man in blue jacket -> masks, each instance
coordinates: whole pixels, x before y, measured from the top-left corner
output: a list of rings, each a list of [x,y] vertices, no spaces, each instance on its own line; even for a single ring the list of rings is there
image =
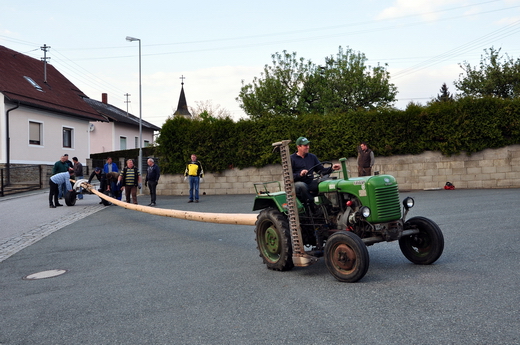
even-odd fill
[[[104,164],[103,171],[106,176],[108,186],[114,197],[116,197],[113,195],[119,195],[119,191],[119,189],[117,185],[117,178],[109,178],[110,177],[115,175],[109,173],[117,173],[117,177],[118,177],[119,173],[119,170],[117,164],[113,162],[112,157],[108,156],[110,157],[107,157],[106,163]],[[122,199],[119,196],[118,200]]]
[[[112,158],[111,157],[107,157],[107,160],[105,164],[104,165],[104,173],[107,174],[111,172],[119,172],[117,164],[113,162]]]

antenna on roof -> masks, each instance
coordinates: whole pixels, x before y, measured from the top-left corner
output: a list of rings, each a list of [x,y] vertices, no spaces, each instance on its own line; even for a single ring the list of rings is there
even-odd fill
[[[46,44],[43,45],[45,46],[40,47],[44,52],[44,57],[40,59],[44,62],[44,83],[47,83],[47,73],[46,69],[47,65],[47,60],[51,58],[46,56],[47,50],[51,48],[50,46],[46,46]]]
[[[127,104],[127,108],[126,111],[128,117],[128,103],[130,103],[132,102],[128,100],[129,96],[131,96],[131,95],[127,93],[123,95],[126,97],[126,101],[123,101]]]

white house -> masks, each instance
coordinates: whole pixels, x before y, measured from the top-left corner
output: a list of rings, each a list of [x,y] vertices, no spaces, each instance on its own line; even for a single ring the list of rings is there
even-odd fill
[[[103,93],[101,102],[91,99],[84,100],[101,115],[110,122],[91,122],[90,129],[90,153],[99,153],[130,149],[139,148],[139,118],[127,112],[108,103],[108,97],[106,93]],[[161,128],[141,119],[142,135],[142,147],[146,147],[154,143],[154,133]]]
[[[70,158],[77,156],[81,162],[85,162],[90,156],[90,122],[95,121],[109,121],[83,100],[88,97],[51,65],[44,61],[38,60],[0,45],[0,167],[27,164],[53,165],[63,154],[68,153]]]

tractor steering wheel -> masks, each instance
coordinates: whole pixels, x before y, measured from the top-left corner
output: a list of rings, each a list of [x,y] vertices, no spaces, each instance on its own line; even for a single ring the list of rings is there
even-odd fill
[[[324,180],[329,178],[327,177],[331,174],[323,174],[320,172],[326,169],[324,166],[325,165],[329,165],[331,168],[333,165],[333,163],[328,161],[325,161],[310,168],[307,173],[307,177],[311,177],[314,180],[322,179]],[[315,171],[314,171],[317,167],[321,166],[319,165],[323,166],[323,168],[319,173]]]

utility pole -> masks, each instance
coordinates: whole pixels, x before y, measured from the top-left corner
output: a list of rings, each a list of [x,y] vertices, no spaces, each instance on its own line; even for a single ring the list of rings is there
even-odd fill
[[[42,49],[44,53],[44,57],[40,60],[44,62],[44,83],[47,83],[47,73],[46,68],[47,64],[47,60],[51,60],[49,59],[51,58],[46,56],[47,50],[51,48],[50,46],[46,46],[46,44],[45,44],[41,47],[41,51]]]
[[[128,103],[130,103],[132,102],[128,100],[129,96],[131,96],[131,95],[127,93],[123,95],[127,98],[126,99],[125,103],[127,104],[127,108],[126,111],[128,117]]]

